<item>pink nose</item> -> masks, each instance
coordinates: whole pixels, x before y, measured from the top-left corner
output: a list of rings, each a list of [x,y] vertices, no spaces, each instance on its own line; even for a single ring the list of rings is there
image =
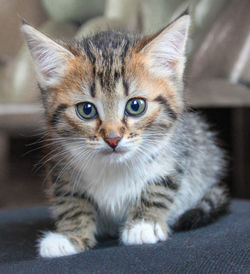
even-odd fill
[[[115,148],[116,148],[118,144],[121,139],[121,137],[117,137],[113,138],[104,138],[104,140],[110,147],[114,149]]]

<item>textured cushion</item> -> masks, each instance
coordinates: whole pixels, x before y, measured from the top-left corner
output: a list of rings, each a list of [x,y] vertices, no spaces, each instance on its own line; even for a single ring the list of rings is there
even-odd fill
[[[236,200],[232,202],[230,214],[221,218],[219,221],[206,227],[186,232],[181,232],[174,234],[167,242],[159,243],[154,245],[132,246],[123,246],[119,244],[117,240],[107,240],[98,245],[99,246],[92,250],[71,256],[52,259],[38,258],[35,247],[37,238],[42,231],[51,229],[53,225],[49,217],[49,213],[46,207],[27,209],[0,211],[0,273],[249,273],[250,235],[250,202]]]

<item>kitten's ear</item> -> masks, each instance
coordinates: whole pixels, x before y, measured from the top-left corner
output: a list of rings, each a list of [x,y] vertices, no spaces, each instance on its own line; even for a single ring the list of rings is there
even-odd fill
[[[65,69],[65,65],[69,59],[74,57],[72,53],[68,50],[34,28],[28,24],[24,23],[21,28],[29,48],[35,64],[37,74],[38,82],[42,88],[47,88],[52,86],[58,82],[63,74]]]
[[[164,29],[151,40],[142,48],[141,52],[147,56],[148,56],[149,67],[156,73],[163,76],[177,76],[179,79],[182,78],[184,69],[185,61],[185,50],[190,22],[190,15],[184,15],[175,21]]]

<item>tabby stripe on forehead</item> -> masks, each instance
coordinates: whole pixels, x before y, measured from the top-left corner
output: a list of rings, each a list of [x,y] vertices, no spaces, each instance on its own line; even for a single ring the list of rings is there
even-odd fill
[[[62,114],[68,106],[66,104],[63,104],[59,105],[53,115],[51,121],[50,119],[50,124],[54,126],[55,125],[57,124],[60,119],[60,118]]]
[[[91,85],[90,89],[90,93],[92,97],[95,97],[96,93],[95,88],[95,84],[94,81]]]
[[[157,102],[158,102],[162,105],[163,105],[167,113],[172,119],[176,120],[177,118],[177,114],[171,107],[167,101],[164,97],[160,95],[160,96],[157,97],[153,100]]]
[[[126,44],[124,47],[124,49],[121,55],[121,57],[123,68],[125,63],[125,59],[129,46],[129,42],[127,39]]]
[[[129,92],[128,84],[127,81],[123,80],[123,84],[124,90],[125,95],[128,96]]]
[[[96,60],[96,58],[91,51],[89,43],[88,42],[84,44],[84,49],[88,57],[93,65],[95,64]]]

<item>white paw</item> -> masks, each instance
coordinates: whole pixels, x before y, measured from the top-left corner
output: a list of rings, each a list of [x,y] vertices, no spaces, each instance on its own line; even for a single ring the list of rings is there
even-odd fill
[[[49,258],[56,257],[65,256],[70,255],[78,253],[77,252],[74,247],[71,243],[66,236],[63,235],[58,233],[49,232],[45,234],[45,236],[40,240],[39,247],[39,252],[40,256],[45,257],[51,257]]]
[[[162,230],[161,226],[157,223],[148,223],[143,221],[135,224],[129,228],[125,228],[123,232],[122,231],[121,239],[123,243],[127,245],[142,244],[151,244],[155,243],[159,241],[165,241],[167,238],[167,233]]]

